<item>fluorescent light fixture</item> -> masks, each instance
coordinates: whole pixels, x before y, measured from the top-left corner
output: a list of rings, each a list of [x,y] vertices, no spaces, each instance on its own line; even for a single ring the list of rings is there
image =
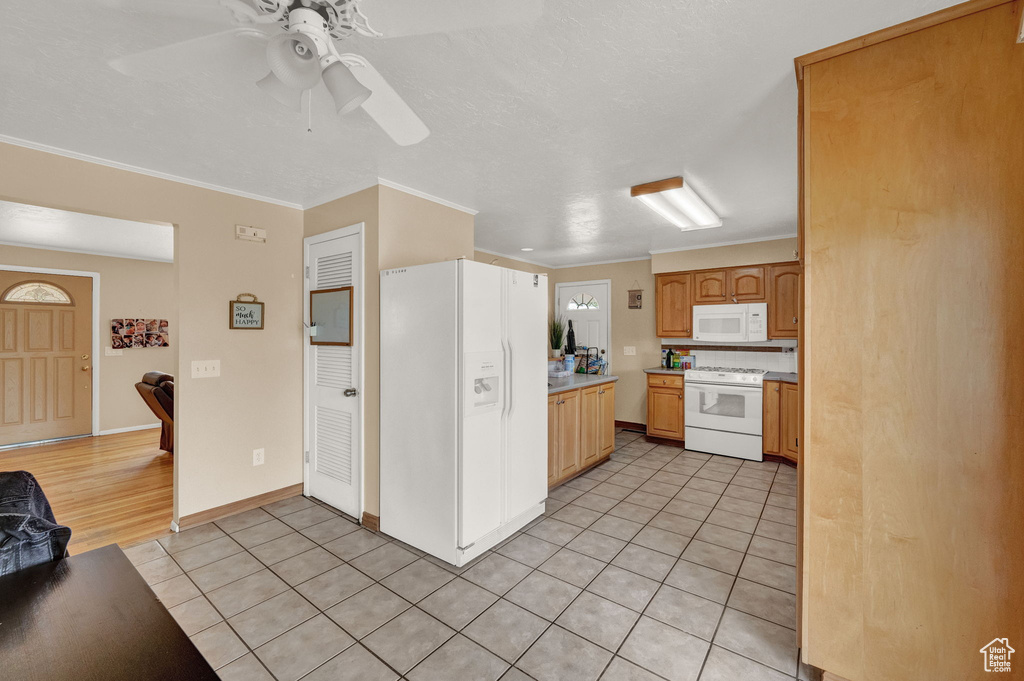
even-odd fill
[[[638,185],[631,188],[631,196],[638,198],[648,207],[684,231],[717,227],[722,226],[722,220],[693,190],[680,176],[664,180]]]
[[[531,248],[528,248],[521,248],[520,250],[524,252],[531,252],[535,249]]]

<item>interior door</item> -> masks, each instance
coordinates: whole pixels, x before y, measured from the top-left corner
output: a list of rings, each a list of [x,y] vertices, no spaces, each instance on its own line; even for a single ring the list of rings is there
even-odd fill
[[[0,271],[0,415],[0,446],[92,434],[92,279],[88,277]]]
[[[353,287],[352,307],[342,312],[350,315],[352,322],[349,345],[317,345],[315,336],[310,336],[306,370],[307,402],[306,426],[308,449],[306,465],[307,493],[359,519],[361,512],[362,398],[360,392],[360,349],[364,341],[360,333],[362,272],[360,234],[350,235],[307,244],[306,261],[308,268],[307,291]],[[310,322],[310,295],[305,295],[305,322]],[[346,315],[339,313],[334,316],[340,319]]]
[[[592,347],[607,351],[610,349],[610,282],[605,281],[562,283],[556,285],[556,315],[562,315],[567,321],[572,320],[577,348]],[[611,364],[611,353],[606,351],[605,357]]]

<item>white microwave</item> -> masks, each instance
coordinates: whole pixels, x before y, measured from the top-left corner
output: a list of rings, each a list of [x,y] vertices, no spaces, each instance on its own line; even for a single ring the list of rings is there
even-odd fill
[[[693,340],[729,343],[767,341],[767,303],[749,303],[743,304],[696,305],[693,308]]]

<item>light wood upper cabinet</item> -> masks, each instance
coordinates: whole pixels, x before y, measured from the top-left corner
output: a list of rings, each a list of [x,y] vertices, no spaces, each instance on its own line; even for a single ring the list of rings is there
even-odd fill
[[[692,292],[692,275],[688,273],[676,273],[674,274],[660,274],[656,276],[656,304],[657,336],[665,338],[686,338],[691,336],[692,304],[691,300]]]
[[[580,405],[581,421],[580,428],[581,466],[586,467],[597,461],[600,456],[600,397],[599,392],[600,386],[593,386],[580,390]]]
[[[647,429],[648,435],[679,440],[684,439],[684,404],[682,388],[648,386],[647,395],[648,416]]]
[[[610,455],[615,450],[615,425],[614,394],[615,386],[613,382],[599,386],[599,429],[600,433],[599,442],[599,456],[602,458]]]
[[[799,265],[774,265],[770,267],[769,281],[768,332],[768,338],[797,338],[800,309],[800,285],[801,269]]]
[[[780,454],[796,463],[799,459],[799,424],[800,420],[799,407],[799,394],[798,385],[790,383],[781,383],[780,424]]]
[[[780,424],[781,414],[780,410],[781,398],[781,381],[764,381],[763,386],[763,454],[779,454],[780,449]]]
[[[730,302],[746,303],[753,302],[763,302],[767,300],[765,267],[761,266],[737,268],[729,269],[730,295]]]
[[[693,274],[693,282],[694,290],[693,303],[728,303],[728,275],[726,270],[697,272]]]

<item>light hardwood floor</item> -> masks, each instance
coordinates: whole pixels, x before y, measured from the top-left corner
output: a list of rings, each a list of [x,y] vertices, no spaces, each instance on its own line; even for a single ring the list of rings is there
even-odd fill
[[[73,555],[113,543],[125,546],[168,533],[172,516],[173,456],[159,449],[159,428],[140,431],[72,440],[60,443],[20,448],[0,452],[0,471],[27,470],[38,479],[53,509],[57,522],[71,527],[73,533],[69,549]]]

